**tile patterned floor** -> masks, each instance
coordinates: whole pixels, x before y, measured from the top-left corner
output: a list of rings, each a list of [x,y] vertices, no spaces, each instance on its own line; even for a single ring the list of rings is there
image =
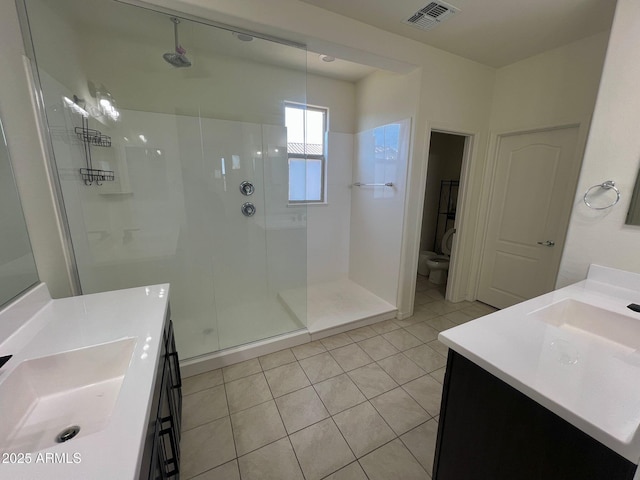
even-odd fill
[[[183,480],[322,480],[356,480],[429,479],[432,468],[447,350],[437,339],[438,332],[494,311],[494,309],[478,302],[451,303],[444,300],[444,289],[418,277],[414,315],[407,319],[386,321],[185,379],[183,383],[183,427],[181,468]]]

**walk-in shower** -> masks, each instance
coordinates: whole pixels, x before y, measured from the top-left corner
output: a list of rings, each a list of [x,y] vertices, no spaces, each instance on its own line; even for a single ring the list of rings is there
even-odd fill
[[[242,35],[254,41],[242,41],[237,32],[195,21],[111,0],[24,0],[63,206],[68,221],[75,262],[83,294],[165,282],[171,282],[171,307],[181,359],[192,359],[231,347],[305,328],[306,294],[299,297],[302,307],[294,314],[280,296],[282,292],[306,290],[306,206],[288,203],[287,133],[284,126],[285,102],[306,103],[306,51],[298,46],[266,40],[250,32]],[[175,29],[175,52],[164,55],[171,20]],[[182,42],[189,47],[189,60],[177,39],[178,20]]]

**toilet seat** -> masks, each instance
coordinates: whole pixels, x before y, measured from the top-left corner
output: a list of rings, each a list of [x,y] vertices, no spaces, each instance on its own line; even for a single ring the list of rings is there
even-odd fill
[[[443,236],[441,243],[441,247],[443,254],[447,255],[447,256],[451,255],[451,251],[453,242],[453,235],[456,231],[455,232],[455,228],[450,228],[452,229],[447,230]]]

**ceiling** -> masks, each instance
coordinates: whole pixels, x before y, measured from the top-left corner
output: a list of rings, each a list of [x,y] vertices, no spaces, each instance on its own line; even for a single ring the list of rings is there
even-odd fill
[[[432,30],[425,31],[403,23],[403,21],[428,4],[431,0],[298,0],[351,18],[379,28],[432,46],[486,65],[498,68],[609,29],[612,22],[616,0],[448,0],[449,4],[461,10]]]
[[[258,38],[250,42],[242,42],[228,30],[214,27],[201,23],[183,19],[179,27],[180,44],[188,51],[187,55],[193,62],[192,72],[201,68],[200,58],[211,54],[227,56],[270,65],[282,67],[351,82],[356,82],[376,70],[372,67],[339,59],[329,63],[320,59],[320,52],[314,52]],[[56,0],[56,12],[86,35],[116,36],[130,41],[132,46],[141,44],[156,45],[158,53],[154,56],[139,56],[136,61],[137,68],[150,71],[167,67],[161,59],[162,53],[173,50],[173,26],[168,15],[114,1],[94,0]],[[28,7],[36,8],[40,4],[45,4],[50,0],[29,0]],[[106,41],[103,48],[108,49],[110,45]]]

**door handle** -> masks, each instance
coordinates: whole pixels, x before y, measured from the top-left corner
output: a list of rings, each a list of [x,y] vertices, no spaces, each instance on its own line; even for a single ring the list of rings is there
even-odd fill
[[[540,241],[537,242],[537,244],[549,247],[552,247],[556,244],[554,243],[556,242],[547,240],[547,241],[542,242]]]

